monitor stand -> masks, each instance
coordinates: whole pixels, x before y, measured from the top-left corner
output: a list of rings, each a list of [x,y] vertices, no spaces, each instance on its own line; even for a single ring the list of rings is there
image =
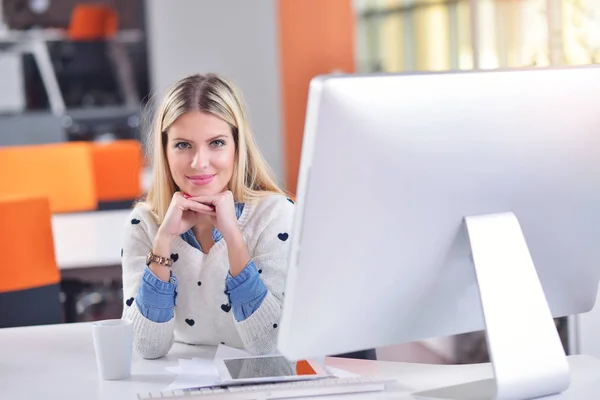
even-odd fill
[[[465,221],[479,289],[486,330],[486,339],[495,378],[416,393],[412,393],[414,397],[423,399],[500,400],[524,400],[559,393],[567,389],[570,383],[569,366],[555,324],[518,220],[512,212],[465,217]]]

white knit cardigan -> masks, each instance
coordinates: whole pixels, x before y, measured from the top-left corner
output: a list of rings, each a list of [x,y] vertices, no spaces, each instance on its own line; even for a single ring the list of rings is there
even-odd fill
[[[269,195],[253,203],[246,203],[238,222],[250,254],[269,292],[257,310],[244,321],[236,322],[225,292],[225,282],[229,267],[227,245],[224,239],[217,241],[206,255],[177,236],[172,242],[171,257],[176,260],[172,270],[178,281],[178,285],[174,318],[164,323],[156,323],[144,317],[140,312],[135,301],[145,268],[145,256],[151,249],[158,226],[148,206],[143,203],[134,208],[126,223],[122,262],[124,303],[123,318],[133,321],[134,338],[133,343],[135,351],[145,358],[158,358],[167,354],[175,340],[191,344],[216,345],[221,343],[244,349],[255,354],[265,354],[273,351],[276,347],[277,329],[280,320],[289,245],[289,234],[293,220],[294,206],[292,201],[281,195]]]

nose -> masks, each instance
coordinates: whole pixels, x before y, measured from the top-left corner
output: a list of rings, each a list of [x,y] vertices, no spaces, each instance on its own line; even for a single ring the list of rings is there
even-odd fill
[[[193,169],[202,170],[206,169],[209,165],[209,155],[207,151],[206,151],[202,148],[198,148],[198,149],[194,155],[191,166]]]

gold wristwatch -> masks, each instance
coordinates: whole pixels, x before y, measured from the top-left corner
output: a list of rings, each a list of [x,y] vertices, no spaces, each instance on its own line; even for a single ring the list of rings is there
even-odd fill
[[[149,251],[146,257],[146,265],[148,266],[153,262],[166,267],[172,267],[174,261],[170,258],[159,256],[155,254],[151,251]]]

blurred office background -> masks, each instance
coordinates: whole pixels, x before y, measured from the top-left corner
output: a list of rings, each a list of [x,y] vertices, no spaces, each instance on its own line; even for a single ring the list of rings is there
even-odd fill
[[[0,251],[7,260],[0,269],[0,327],[103,319],[121,316],[120,248],[122,227],[131,204],[147,190],[151,167],[144,152],[144,122],[152,96],[159,96],[170,83],[188,74],[216,72],[232,78],[242,88],[259,144],[281,183],[292,193],[295,189],[309,80],[316,75],[334,73],[446,71],[593,64],[600,61],[600,0],[111,0],[100,1],[50,0],[0,0],[0,225],[2,232]],[[480,332],[377,349],[378,359],[441,363],[488,361],[484,335]],[[593,337],[600,327],[600,315],[556,320],[566,351],[600,353]]]

